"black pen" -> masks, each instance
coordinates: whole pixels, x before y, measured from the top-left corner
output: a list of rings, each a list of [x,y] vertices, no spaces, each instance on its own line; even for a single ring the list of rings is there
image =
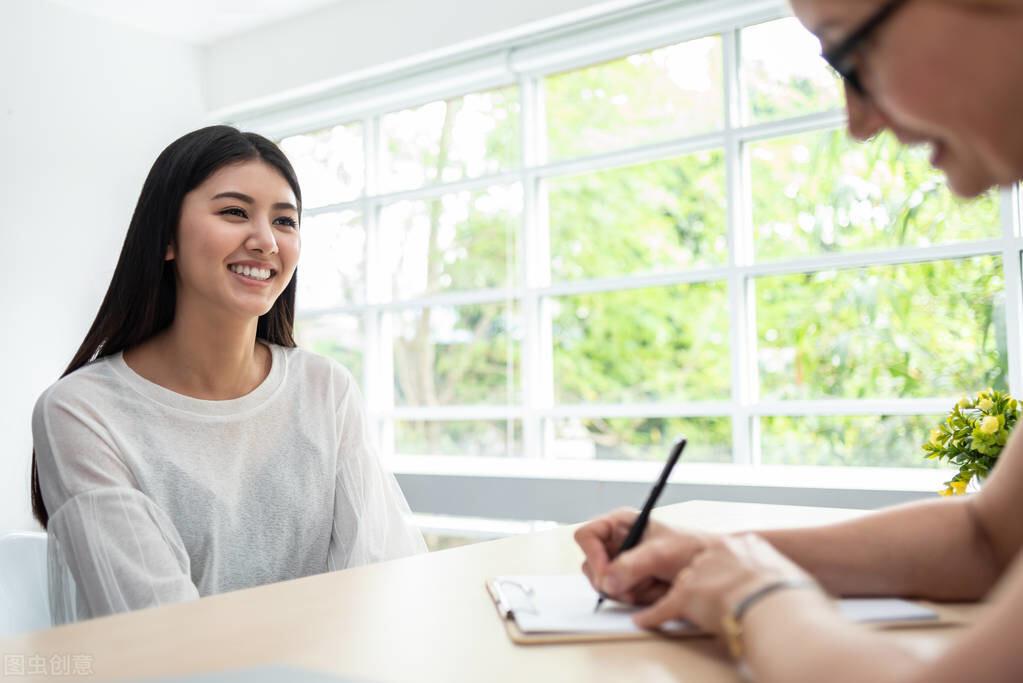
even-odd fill
[[[674,467],[686,445],[687,441],[685,437],[681,437],[674,445],[659,477],[648,497],[643,508],[618,551],[611,559],[620,554],[631,549],[637,545],[645,532],[649,517]],[[596,613],[607,596],[601,590],[594,612]]]

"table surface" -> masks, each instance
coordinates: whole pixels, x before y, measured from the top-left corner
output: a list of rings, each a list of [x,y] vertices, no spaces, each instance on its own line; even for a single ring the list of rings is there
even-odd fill
[[[573,526],[467,546],[394,561],[218,595],[194,601],[77,623],[0,641],[0,656],[27,659],[85,657],[90,681],[167,676],[285,664],[370,682],[548,681],[597,683],[601,681],[739,681],[738,674],[719,643],[710,639],[630,641],[564,645],[515,645],[510,641],[484,586],[487,578],[503,574],[552,574],[577,572],[582,558],[572,539]],[[803,526],[849,519],[864,513],[852,510],[702,501],[692,501],[657,509],[655,518],[694,528],[718,531]],[[884,632],[913,648],[932,653],[944,647],[961,628],[945,626]],[[969,622],[976,606],[940,606],[943,616]],[[46,675],[26,675],[25,680],[44,680]]]

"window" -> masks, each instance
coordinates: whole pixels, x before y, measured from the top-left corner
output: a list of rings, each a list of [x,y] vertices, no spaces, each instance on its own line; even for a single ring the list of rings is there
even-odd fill
[[[905,149],[887,135],[861,145],[845,136],[839,84],[818,56],[819,45],[794,19],[732,14],[704,32],[673,43],[662,40],[622,54],[529,69],[471,91],[366,110],[318,130],[281,135],[281,145],[296,165],[306,195],[299,300],[299,342],[348,366],[363,381],[384,451],[409,456],[579,461],[657,461],[680,431],[691,437],[687,463],[928,468],[918,449],[935,421],[959,395],[988,387],[1016,389],[1020,364],[1020,242],[1017,192],[993,192],[969,203],[953,198],[920,149]]]

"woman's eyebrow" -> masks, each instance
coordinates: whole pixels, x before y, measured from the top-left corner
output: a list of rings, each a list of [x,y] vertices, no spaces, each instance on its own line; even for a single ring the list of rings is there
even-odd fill
[[[232,191],[226,191],[218,194],[211,198],[213,200],[224,198],[232,198],[250,204],[255,204],[255,200],[250,196],[240,192]],[[279,202],[272,205],[273,210],[289,209],[298,212],[297,206],[289,202]]]

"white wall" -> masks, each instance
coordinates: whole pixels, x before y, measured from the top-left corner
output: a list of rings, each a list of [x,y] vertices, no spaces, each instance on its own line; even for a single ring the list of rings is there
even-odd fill
[[[650,4],[651,0],[513,0],[498,2],[468,0],[345,0],[325,8],[210,44],[205,48],[203,81],[206,101],[212,111],[226,110],[326,82],[385,66],[485,45],[516,35],[528,36],[541,29],[637,5]]]
[[[0,388],[0,530],[35,527],[29,509],[30,416],[36,397],[58,377],[82,339],[104,293],[145,174],[160,150],[176,137],[205,123],[205,111],[201,98],[199,52],[195,47],[128,29],[39,0],[0,0]]]

